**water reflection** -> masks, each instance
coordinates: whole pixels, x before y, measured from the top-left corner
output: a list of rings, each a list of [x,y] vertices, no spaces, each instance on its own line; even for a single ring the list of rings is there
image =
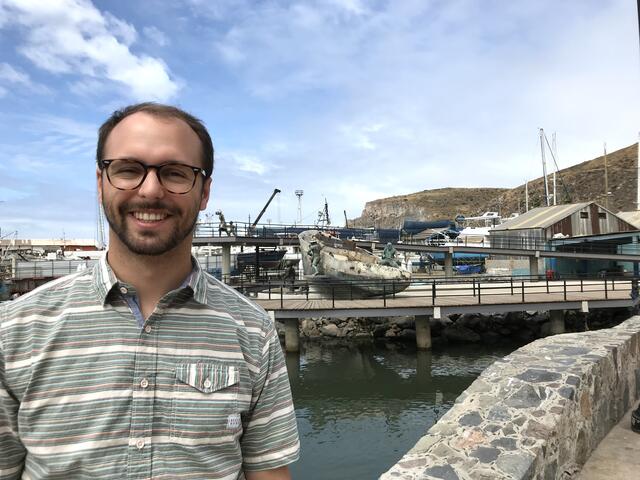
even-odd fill
[[[376,478],[402,456],[451,406],[459,394],[489,365],[512,350],[507,348],[489,350],[476,347],[449,348],[445,351],[418,351],[410,347],[397,348],[369,345],[328,345],[317,343],[303,344],[301,354],[287,354],[287,363],[302,442],[301,460],[292,466],[293,478],[307,480],[343,479],[347,480]]]

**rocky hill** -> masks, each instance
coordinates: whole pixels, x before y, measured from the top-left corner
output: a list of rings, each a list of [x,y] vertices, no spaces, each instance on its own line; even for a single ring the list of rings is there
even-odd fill
[[[459,213],[468,216],[476,216],[488,211],[500,211],[504,218],[514,212],[523,213],[525,210],[525,184],[512,189],[498,188],[443,188],[429,190],[367,202],[361,216],[350,221],[350,226],[363,227],[376,226],[380,228],[398,228],[405,220],[423,220],[454,219]],[[604,171],[605,167],[604,155],[561,170],[556,175],[556,187],[559,203],[572,203],[590,201],[595,201],[615,212],[635,209],[637,169],[638,143],[607,154],[607,176],[610,195],[605,195]],[[529,209],[544,205],[544,180],[540,177],[528,182],[529,200]],[[552,194],[552,179],[549,175],[549,188]]]

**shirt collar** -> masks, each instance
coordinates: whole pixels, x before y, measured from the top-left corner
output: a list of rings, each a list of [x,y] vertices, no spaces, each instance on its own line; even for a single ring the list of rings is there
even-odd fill
[[[93,281],[99,301],[104,305],[110,292],[120,284],[107,260],[107,254],[105,253],[94,267],[92,273],[93,277]],[[192,256],[191,260],[193,268],[191,272],[185,279],[180,288],[191,288],[194,300],[205,305],[206,303],[207,281],[204,272],[196,258]]]

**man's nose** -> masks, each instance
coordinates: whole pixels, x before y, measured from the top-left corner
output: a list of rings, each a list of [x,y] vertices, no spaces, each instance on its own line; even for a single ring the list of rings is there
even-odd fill
[[[162,198],[165,193],[164,189],[159,179],[157,169],[153,168],[150,168],[145,179],[138,189],[138,193],[140,196],[154,198]]]

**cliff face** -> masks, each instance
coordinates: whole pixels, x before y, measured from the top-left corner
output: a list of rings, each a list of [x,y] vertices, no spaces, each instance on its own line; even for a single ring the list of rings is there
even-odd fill
[[[525,209],[525,184],[512,189],[498,188],[441,188],[367,202],[361,216],[349,221],[350,226],[361,227],[399,228],[405,220],[427,220],[453,219],[459,214],[466,216],[476,216],[488,211],[498,211],[505,217],[514,212],[523,213]],[[604,155],[562,170],[556,174],[557,203],[572,203],[590,201],[595,201],[615,212],[636,209],[636,192],[638,143],[607,154],[607,171],[609,196],[605,196],[605,166]],[[528,182],[529,209],[545,205],[543,179],[540,177]],[[552,194],[552,178],[549,174],[549,189]]]
[[[375,226],[379,228],[400,228],[405,220],[427,220],[454,219],[459,213],[467,216],[483,214],[485,205],[491,205],[491,210],[497,210],[497,200],[508,191],[508,189],[494,188],[442,188],[367,202],[360,217],[351,221],[355,227],[364,227]]]

